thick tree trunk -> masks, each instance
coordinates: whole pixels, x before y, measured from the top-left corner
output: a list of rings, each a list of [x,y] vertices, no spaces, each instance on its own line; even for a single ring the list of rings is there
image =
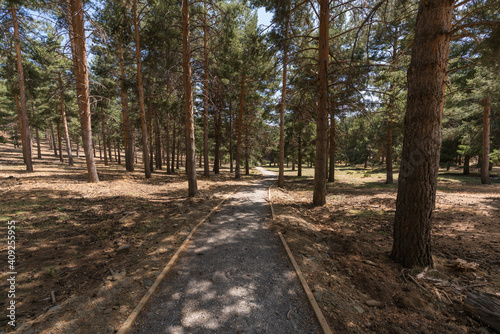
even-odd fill
[[[189,0],[182,0],[182,29],[183,51],[183,74],[184,84],[185,104],[184,102],[185,120],[186,146],[186,166],[188,182],[188,193],[189,197],[193,197],[198,193],[197,185],[195,147],[194,119],[192,83],[191,63],[190,40],[190,28],[189,5]]]
[[[335,178],[335,148],[336,150],[335,143],[335,117],[332,109],[330,117],[330,138],[329,157],[330,162],[329,169],[328,182],[334,182]]]
[[[284,170],[285,148],[285,134],[284,130],[285,126],[285,113],[286,103],[287,81],[287,57],[288,49],[287,51],[289,28],[289,20],[287,17],[285,39],[283,54],[283,70],[282,87],[282,91],[280,109],[280,131],[279,154],[279,164],[278,183],[278,187],[283,188],[284,186]]]
[[[86,38],[85,34],[83,5],[82,0],[71,0],[71,10],[70,17],[72,25],[72,33],[70,30],[70,37],[73,52],[73,59],[75,70],[75,74],[77,85],[77,92],[80,118],[82,138],[82,142],[85,155],[88,174],[90,183],[99,181],[94,159],[92,145],[92,137],[91,116],[89,96],[89,85],[87,61]],[[65,1],[68,5],[69,0]]]
[[[464,167],[463,174],[465,175],[469,175],[470,173],[470,155],[465,155],[464,158]]]
[[[203,150],[204,172],[204,177],[210,177],[209,167],[209,163],[208,126],[208,112],[209,108],[208,103],[208,87],[209,83],[208,66],[208,56],[209,52],[208,47],[207,22],[207,5],[204,1],[205,11],[203,18],[203,22],[204,58],[204,73],[203,96],[203,105],[204,109],[203,118]]]
[[[127,171],[134,171],[133,140],[131,133],[131,127],[129,114],[128,107],[128,99],[126,83],[126,76],[125,71],[123,50],[123,46],[121,41],[119,41],[119,45],[120,73],[120,81],[121,79],[120,88],[122,109],[123,131],[124,144],[125,154],[125,165]]]
[[[62,140],[61,136],[60,121],[58,120],[56,124],[57,131],[58,143],[59,152],[60,152],[59,158],[60,162],[64,162],[62,151]]]
[[[180,139],[178,139],[177,142],[177,153],[176,166],[177,170],[180,170],[180,160],[181,156],[180,151]]]
[[[67,149],[68,161],[69,166],[73,166],[74,164],[72,154],[71,144],[67,122],[64,99],[64,88],[62,78],[62,73],[60,72],[59,71],[58,76],[60,95],[60,104],[62,120],[63,127],[65,140]]]
[[[326,202],[326,183],[327,169],[326,165],[328,140],[328,72],[328,64],[329,48],[328,44],[329,38],[329,0],[320,0],[319,31],[319,69],[318,74],[319,78],[318,101],[317,121],[316,142],[315,172],[314,179],[313,205],[318,206],[323,206]]]
[[[23,154],[23,158],[25,162],[27,172],[33,172],[31,144],[31,136],[26,101],[24,74],[20,42],[18,21],[15,7],[13,3],[11,8],[14,30],[14,37],[16,56],[19,89],[20,111],[20,128]]]
[[[481,176],[481,184],[490,184],[489,175],[489,166],[490,160],[489,156],[490,152],[490,119],[491,101],[491,97],[486,97],[483,102],[484,103],[483,110],[483,136],[482,140],[483,144],[482,151]]]
[[[242,138],[242,129],[243,117],[244,105],[245,83],[246,76],[244,72],[241,77],[241,89],[240,94],[239,109],[237,127],[237,135],[236,156],[235,179],[240,179],[241,150]]]
[[[407,105],[404,123],[404,137],[394,225],[394,240],[391,257],[397,262],[406,267],[423,266],[433,266],[431,253],[431,239],[432,213],[435,206],[436,190],[441,142],[441,115],[444,102],[443,86],[446,74],[449,49],[451,23],[453,15],[454,0],[428,0],[420,2],[417,16],[415,36],[410,66],[408,72],[408,90]]]
[[[142,71],[142,65],[140,44],[139,29],[139,20],[137,10],[137,0],[133,0],[134,29],[135,31],[136,56],[137,68],[137,81],[140,113],[142,134],[143,150],[143,160],[146,179],[151,178],[151,171],[149,159],[148,144],[148,139],[146,117],[144,98],[143,82]]]

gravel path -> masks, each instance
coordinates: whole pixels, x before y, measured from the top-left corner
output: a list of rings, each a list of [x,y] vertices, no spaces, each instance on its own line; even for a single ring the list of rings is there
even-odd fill
[[[266,177],[253,185],[243,188],[224,204],[216,214],[199,228],[186,249],[160,285],[158,289],[138,318],[130,332],[151,334],[160,333],[287,333],[322,333],[297,277],[276,233],[269,230],[267,222],[270,217],[270,209],[267,202],[268,188],[274,180],[274,173],[260,169]]]

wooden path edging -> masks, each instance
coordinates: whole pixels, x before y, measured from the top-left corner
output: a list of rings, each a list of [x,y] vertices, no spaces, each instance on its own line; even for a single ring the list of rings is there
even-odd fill
[[[312,307],[319,323],[322,329],[324,334],[331,334],[333,333],[328,324],[314,296],[311,291],[307,282],[302,273],[300,268],[297,263],[286,241],[281,232],[277,232],[294,268],[303,288]],[[273,206],[271,199],[271,188],[275,182],[269,187],[269,203],[271,208],[272,220],[276,219]]]
[[[231,197],[243,187],[249,185],[242,185],[235,190],[220,201],[220,203],[215,207],[194,227],[184,241],[158,276],[152,286],[148,290],[136,307],[116,333],[119,334],[125,334],[128,332],[140,313],[142,311],[146,304],[152,296],[163,279],[174,264],[177,259],[189,242],[191,238],[199,227],[203,223],[215,213],[215,211],[219,209],[225,201]]]

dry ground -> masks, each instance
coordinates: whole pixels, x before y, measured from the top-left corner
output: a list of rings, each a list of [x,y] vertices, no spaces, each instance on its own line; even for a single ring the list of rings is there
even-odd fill
[[[20,149],[13,149],[12,145],[0,144],[0,219],[3,239],[0,245],[0,259],[4,259],[0,280],[6,283],[6,225],[9,220],[16,220],[17,287],[16,294],[18,327],[25,325],[21,331],[27,333],[112,333],[125,320],[195,224],[228,194],[258,176],[253,175],[236,182],[231,179],[227,170],[209,180],[199,178],[200,193],[194,198],[187,198],[187,179],[182,175],[168,175],[163,171],[155,172],[150,180],[145,180],[141,165],[136,165],[136,172],[128,173],[123,166],[114,162],[105,167],[97,157],[100,183],[88,184],[83,157],[76,160],[75,167],[69,167],[53,156],[45,145],[43,160],[35,160],[35,173],[24,173]],[[0,299],[1,309],[6,310],[7,284],[3,284]],[[3,313],[0,333],[12,331]],[[123,245],[130,245],[129,251],[116,251]],[[52,304],[51,291],[55,292],[56,304]]]
[[[406,270],[389,259],[392,239],[392,224],[394,216],[397,185],[384,185],[384,174],[381,170],[346,167],[340,167],[336,172],[336,182],[328,185],[327,205],[316,209],[310,205],[312,198],[312,171],[307,168],[304,172],[305,177],[297,178],[295,173],[287,169],[285,189],[272,188],[272,200],[276,213],[275,228],[283,232],[334,332],[339,333],[487,333],[491,331],[474,319],[464,314],[462,304],[467,293],[474,290],[484,291],[500,296],[500,184],[497,177],[490,185],[480,185],[479,174],[463,177],[458,170],[442,171],[439,178],[437,200],[432,237],[435,268],[427,270],[425,274],[418,276],[425,268]],[[449,267],[458,258],[479,264],[478,270],[458,271]],[[500,172],[498,166],[492,173],[498,176]]]

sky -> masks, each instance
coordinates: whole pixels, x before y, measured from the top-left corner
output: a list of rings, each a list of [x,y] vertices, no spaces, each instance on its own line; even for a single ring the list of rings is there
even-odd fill
[[[272,19],[273,14],[269,12],[266,12],[264,8],[262,7],[257,10],[258,16],[258,23],[259,25],[263,25],[266,27],[269,25]]]

